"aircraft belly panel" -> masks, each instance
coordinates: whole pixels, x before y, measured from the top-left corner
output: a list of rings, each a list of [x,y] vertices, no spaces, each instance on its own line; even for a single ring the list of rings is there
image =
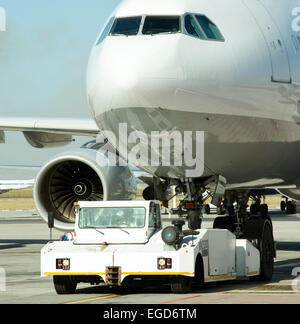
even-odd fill
[[[148,161],[142,160],[136,166],[152,174],[169,178],[180,178],[185,176],[185,171],[192,168],[185,165],[184,163],[180,166],[172,164],[172,156],[179,147],[170,144],[171,166],[157,166],[151,164],[152,143],[151,132],[161,132],[161,136],[165,138],[166,132],[179,131],[184,139],[184,131],[191,132],[204,131],[204,162],[205,166],[203,176],[208,176],[214,174],[221,174],[226,177],[228,184],[237,184],[256,181],[254,187],[268,185],[274,186],[293,181],[295,174],[300,171],[297,162],[300,158],[300,153],[297,148],[300,144],[300,127],[291,122],[262,118],[195,113],[189,113],[182,111],[142,108],[121,108],[105,113],[105,116],[98,116],[97,121],[102,128],[113,132],[116,136],[116,145],[118,150],[120,137],[118,128],[120,122],[128,124],[128,139],[131,131],[130,126],[133,121],[136,130],[148,136],[147,146]],[[128,144],[128,154],[135,148],[138,142]],[[121,141],[126,140],[123,135]]]

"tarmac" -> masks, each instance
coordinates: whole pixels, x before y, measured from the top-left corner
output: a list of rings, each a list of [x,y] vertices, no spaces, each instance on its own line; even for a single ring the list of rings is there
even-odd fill
[[[137,290],[119,289],[112,289],[102,286],[91,286],[87,284],[79,284],[75,295],[58,296],[55,292],[51,277],[40,278],[40,250],[49,240],[49,231],[47,225],[40,218],[35,211],[0,211],[0,304],[71,304],[138,305],[179,305],[216,304],[300,304],[300,276],[297,278],[297,266],[300,274],[300,214],[292,215],[286,215],[278,210],[270,210],[270,216],[272,217],[277,251],[273,280],[268,283],[244,281],[231,281],[208,284],[202,287],[195,287],[191,293],[183,295],[171,294],[169,286],[149,287]],[[203,228],[211,228],[216,215],[208,215],[204,217]],[[59,239],[63,233],[53,230],[53,239]]]

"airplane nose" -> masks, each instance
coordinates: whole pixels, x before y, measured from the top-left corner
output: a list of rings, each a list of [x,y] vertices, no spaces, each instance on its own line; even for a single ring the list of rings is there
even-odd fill
[[[110,72],[106,74],[107,78],[105,82],[110,83],[113,88],[121,90],[126,90],[135,89],[138,83],[138,61],[134,54],[130,50],[126,50],[122,53],[112,50],[110,55],[104,55],[105,61],[103,62],[105,65],[102,70],[106,69]]]
[[[92,82],[89,82],[88,91],[92,108],[95,116],[97,116],[113,109],[137,107],[152,108],[161,105],[162,99],[167,97],[170,99],[175,92],[178,80],[182,77],[182,68],[178,57],[178,53],[177,49],[178,43],[177,35],[165,35],[165,39],[162,41],[161,37],[152,36],[144,37],[129,37],[119,36],[107,38],[103,45],[97,49],[97,59],[95,59],[92,70],[90,74],[94,75]],[[167,40],[172,37],[171,41]]]

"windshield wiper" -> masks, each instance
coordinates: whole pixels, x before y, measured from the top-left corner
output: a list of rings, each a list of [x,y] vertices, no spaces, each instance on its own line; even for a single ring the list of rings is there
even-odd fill
[[[112,36],[123,36],[127,37],[130,35],[125,34],[121,34],[116,33],[109,35]]]
[[[124,232],[129,235],[131,234],[122,228],[118,227],[107,227],[105,228],[112,229],[118,229]]]
[[[86,227],[83,229],[93,229],[97,231],[99,233],[103,235],[105,235],[105,233],[104,233],[95,227]]]

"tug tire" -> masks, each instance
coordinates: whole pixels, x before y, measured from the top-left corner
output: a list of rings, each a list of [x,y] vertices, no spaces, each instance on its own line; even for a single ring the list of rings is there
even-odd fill
[[[54,276],[53,279],[55,289],[58,295],[73,294],[75,293],[77,287],[77,283],[72,280],[70,276]]]
[[[185,294],[190,292],[192,287],[193,278],[191,277],[181,276],[177,276],[179,277],[175,277],[171,278],[171,289],[172,293],[177,294]]]

